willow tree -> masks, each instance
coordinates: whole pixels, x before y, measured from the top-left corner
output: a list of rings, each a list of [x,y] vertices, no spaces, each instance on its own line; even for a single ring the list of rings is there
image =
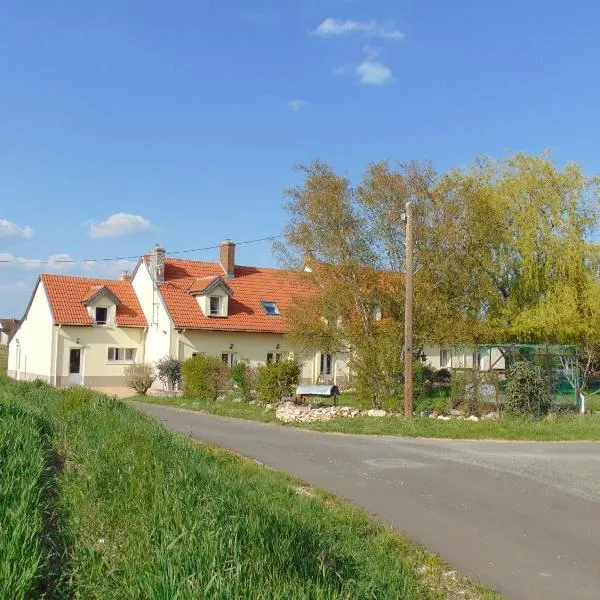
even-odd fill
[[[415,344],[504,342],[508,340],[546,342],[555,339],[595,347],[596,317],[597,264],[587,240],[598,224],[598,181],[584,176],[581,166],[570,164],[561,169],[547,156],[515,155],[503,160],[477,159],[469,167],[438,174],[429,163],[412,162],[393,167],[385,162],[370,165],[357,187],[319,160],[303,168],[304,182],[288,191],[285,253],[317,264],[310,275],[320,291],[292,314],[293,338],[306,345],[327,344],[331,349],[350,347],[364,371],[363,378],[391,383],[380,365],[392,364],[394,374],[402,346],[404,243],[403,212],[408,199],[415,203]],[[375,307],[382,309],[383,320],[373,318]]]

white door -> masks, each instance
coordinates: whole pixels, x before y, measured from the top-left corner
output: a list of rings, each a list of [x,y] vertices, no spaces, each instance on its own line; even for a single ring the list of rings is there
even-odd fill
[[[80,348],[70,348],[69,353],[69,370],[68,381],[69,385],[83,385],[83,371],[82,367],[83,363],[82,359],[83,357],[83,350]]]

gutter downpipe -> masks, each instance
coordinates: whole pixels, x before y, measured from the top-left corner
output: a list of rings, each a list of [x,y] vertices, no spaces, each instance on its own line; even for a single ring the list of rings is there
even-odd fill
[[[182,330],[178,332],[179,334],[179,341],[182,342],[183,342],[183,337],[186,331],[186,328],[183,328]],[[178,360],[182,360],[182,357],[179,356],[179,343],[178,346],[177,351],[178,349],[177,356]]]
[[[146,345],[148,330],[148,326],[145,326],[142,335],[142,364],[145,364],[145,355]]]
[[[63,324],[59,324],[56,330],[56,334],[54,348],[54,386],[57,387],[57,373],[58,353],[58,343],[60,332]]]

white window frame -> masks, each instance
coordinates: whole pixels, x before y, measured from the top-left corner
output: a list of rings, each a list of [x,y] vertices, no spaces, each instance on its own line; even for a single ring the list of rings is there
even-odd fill
[[[441,348],[443,349],[440,349],[440,368],[448,368],[450,367],[451,359],[450,350],[445,348]],[[444,357],[445,355],[445,359],[444,361]]]
[[[282,352],[268,352],[267,354],[266,363],[276,362],[277,363],[282,362],[284,359],[284,353]]]
[[[281,313],[279,308],[276,302],[272,301],[268,301],[262,300],[261,304],[267,316],[279,316]]]
[[[119,363],[131,363],[135,362],[137,352],[137,348],[131,348],[117,347],[109,346],[107,349],[106,362],[110,364]],[[130,358],[126,358],[129,354]]]
[[[220,296],[209,296],[209,316],[222,316],[223,308],[223,298]],[[217,304],[217,308],[213,310],[213,299]]]
[[[94,309],[94,320],[96,325],[100,326],[104,326],[109,325],[110,319],[110,309],[109,307],[101,306],[96,306]],[[106,316],[105,321],[98,320],[98,310],[102,310],[106,311]]]
[[[320,353],[320,369],[319,371],[321,376],[333,376],[333,354],[329,353]]]
[[[237,362],[236,357],[236,353],[226,351],[221,353],[221,358],[225,364],[227,364],[230,368],[234,366]]]

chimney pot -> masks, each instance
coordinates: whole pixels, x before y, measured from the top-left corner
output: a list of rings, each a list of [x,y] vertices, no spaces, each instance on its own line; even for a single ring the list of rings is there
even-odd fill
[[[121,273],[120,278],[121,281],[130,282],[132,281],[132,275],[126,270],[125,270]]]
[[[235,243],[229,239],[222,242],[220,246],[220,263],[223,270],[228,279],[233,279],[235,276]]]
[[[164,283],[164,272],[165,258],[166,252],[165,248],[155,244],[151,252],[150,259],[150,269],[153,277],[156,283]]]

